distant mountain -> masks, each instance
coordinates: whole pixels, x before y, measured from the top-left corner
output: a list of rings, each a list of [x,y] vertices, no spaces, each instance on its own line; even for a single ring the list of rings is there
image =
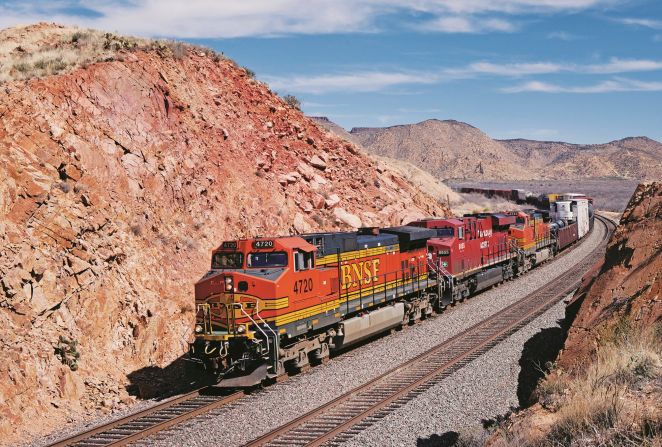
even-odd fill
[[[580,145],[561,142],[537,141],[521,139],[499,141],[525,162],[525,168],[539,173],[541,178],[584,177],[618,177],[645,180],[656,180],[662,178],[662,144],[647,137],[631,137],[602,144]]]
[[[492,200],[479,203],[472,202],[454,191],[437,177],[426,170],[418,167],[406,160],[378,155],[367,150],[358,142],[356,137],[326,117],[311,117],[318,125],[330,133],[354,143],[358,151],[370,157],[377,162],[378,170],[386,173],[390,170],[394,171],[411,183],[439,201],[450,206],[454,214],[459,215],[470,212],[489,209],[493,206],[497,209],[502,206],[501,202]]]
[[[432,119],[415,124],[400,125],[383,128],[353,128],[349,133],[368,150],[380,155],[406,160],[440,178],[513,179],[524,179],[532,177],[532,173],[522,169],[522,160],[504,144],[494,140],[478,129],[465,123],[452,120],[443,121]]]
[[[583,178],[588,177],[616,177],[643,180],[654,180],[662,178],[662,144],[647,137],[632,137],[603,144],[581,145],[562,142],[537,141],[521,139],[505,140],[494,140],[474,126],[454,120],[437,120],[433,119],[414,124],[400,125],[383,128],[354,128],[348,133],[367,150],[376,154],[408,161],[442,179],[503,180]]]

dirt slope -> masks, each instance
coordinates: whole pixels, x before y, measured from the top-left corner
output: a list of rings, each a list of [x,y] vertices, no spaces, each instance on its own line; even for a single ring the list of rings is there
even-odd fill
[[[531,175],[521,168],[522,162],[502,144],[492,139],[477,128],[461,122],[451,120],[443,121],[432,119],[415,124],[394,126],[385,128],[353,128],[350,133],[368,150],[382,156],[406,160],[439,178],[506,179],[528,179]]]
[[[0,365],[0,439],[9,444],[22,432],[37,434],[60,426],[65,420],[80,420],[99,412],[122,407],[134,401],[127,393],[146,385],[137,381],[143,371],[158,373],[182,354],[191,329],[193,284],[208,268],[210,250],[225,239],[256,235],[275,235],[314,230],[348,229],[351,225],[388,225],[422,215],[446,213],[441,205],[390,170],[376,170],[376,164],[345,142],[326,133],[229,60],[208,50],[169,43],[123,44],[132,40],[96,32],[74,39],[77,30],[43,24],[1,32],[2,45],[19,47],[35,33],[55,56],[66,50],[70,58],[55,75],[10,81],[0,85],[0,345],[4,360]],[[29,69],[40,61],[12,52],[28,69],[6,73],[12,79],[35,76]],[[87,60],[88,51],[108,47],[113,54]]]

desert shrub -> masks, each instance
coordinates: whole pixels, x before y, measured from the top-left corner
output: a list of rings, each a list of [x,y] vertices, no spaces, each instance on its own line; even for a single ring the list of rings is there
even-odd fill
[[[67,338],[61,335],[54,349],[54,354],[61,362],[69,367],[72,371],[76,371],[78,368],[77,363],[80,357],[80,353],[77,351],[78,343],[76,340]]]
[[[256,74],[255,73],[254,71],[244,66],[245,67],[242,67],[245,72],[246,72],[247,76],[251,78],[251,79],[255,79]]]
[[[90,39],[92,35],[90,32],[82,31],[78,31],[74,33],[73,33],[71,37],[71,43],[79,43],[84,42]]]
[[[187,52],[187,48],[185,44],[181,42],[170,42],[169,45],[173,58],[178,59],[182,59],[186,56]]]
[[[30,71],[32,69],[31,68],[30,64],[24,62],[20,62],[15,64],[14,64],[13,68],[19,72],[22,73],[26,73]]]
[[[316,214],[312,216],[312,218],[318,225],[323,226],[324,226],[324,219],[318,214]]]
[[[190,303],[184,303],[180,305],[180,313],[183,314],[193,312],[194,308],[193,307]]]
[[[65,193],[68,193],[70,190],[70,186],[66,181],[56,182],[55,187],[56,187]]]
[[[283,99],[289,106],[298,110],[300,110],[301,104],[299,100],[293,95],[288,95],[290,94],[283,96]]]
[[[130,228],[131,231],[134,236],[140,236],[142,233],[142,227],[138,224],[137,223],[131,225]]]

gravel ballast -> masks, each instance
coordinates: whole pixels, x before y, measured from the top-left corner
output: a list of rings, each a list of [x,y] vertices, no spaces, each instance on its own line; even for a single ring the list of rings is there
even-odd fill
[[[604,233],[603,225],[596,224],[596,230],[576,249],[547,264],[534,269],[524,277],[484,292],[430,320],[352,350],[285,382],[271,386],[232,404],[145,439],[141,445],[178,446],[241,445],[293,419],[399,365],[440,343],[537,289],[569,269],[593,250],[601,240]],[[506,410],[517,403],[515,394],[522,344],[540,328],[550,325],[563,316],[563,305],[559,304],[498,346],[428,392],[429,400],[419,399],[409,405],[421,412],[405,418],[412,427],[416,418],[416,431],[409,430],[407,435],[399,434],[400,430],[388,429],[394,446],[403,442],[415,444],[417,437],[438,433],[452,426],[471,424],[482,417],[491,417]],[[381,442],[373,443],[376,439],[385,440],[376,426],[359,436],[376,436],[359,445],[385,445]],[[443,402],[451,407],[438,407]]]
[[[406,446],[435,445],[434,441],[447,432],[471,432],[482,429],[482,422],[506,413],[513,407],[518,407],[517,387],[520,368],[519,362],[524,343],[542,329],[558,327],[558,321],[564,318],[565,304],[560,302],[488,352],[398,409],[343,444],[349,447],[368,446]]]

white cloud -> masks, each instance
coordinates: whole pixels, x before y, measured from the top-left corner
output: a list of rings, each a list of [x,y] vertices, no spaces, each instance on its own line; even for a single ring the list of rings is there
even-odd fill
[[[578,40],[582,38],[582,36],[581,36],[563,31],[557,31],[555,32],[551,32],[547,34],[547,38],[549,39],[553,39],[560,40],[568,42]]]
[[[516,78],[538,75],[560,74],[567,73],[572,74],[601,75],[633,72],[662,71],[662,61],[633,59],[629,60],[613,58],[608,62],[601,64],[589,64],[585,65],[547,62],[541,62],[506,64],[497,64],[489,62],[476,62],[461,68],[440,69],[435,71],[420,71],[416,72],[400,70],[390,71],[358,71],[334,74],[278,76],[265,76],[261,78],[274,89],[280,91],[319,94],[334,92],[376,92],[409,85],[434,84],[447,81],[475,78],[481,76]],[[537,81],[532,81],[521,85],[505,88],[506,92],[512,93],[520,91],[543,91],[559,87]],[[605,81],[605,87],[611,86],[610,81]],[[635,85],[630,85],[628,89],[633,89]]]
[[[447,76],[459,78],[477,75],[491,75],[509,77],[518,77],[530,75],[565,73],[588,74],[614,74],[619,73],[653,71],[662,70],[662,60],[632,59],[611,58],[608,62],[599,64],[585,64],[541,62],[503,64],[497,64],[489,62],[475,62],[463,68],[445,70]]]
[[[478,18],[470,16],[444,16],[414,26],[416,28],[425,31],[452,33],[479,33],[495,31],[500,32],[512,32],[516,30],[516,26],[512,23],[503,19],[491,18]]]
[[[556,84],[537,81],[532,81],[524,83],[520,85],[505,88],[500,91],[506,93],[539,92],[544,93],[570,93],[581,94],[598,93],[648,91],[662,91],[662,82],[654,81],[650,82],[631,79],[617,78],[615,79],[603,81],[596,84],[584,86],[564,86]]]
[[[646,27],[654,29],[662,29],[662,21],[658,20],[647,19],[635,18],[624,18],[622,19],[617,19],[618,22],[628,25]]]
[[[609,74],[629,72],[654,71],[662,69],[662,61],[634,59],[624,59],[612,58],[608,63],[600,64],[592,64],[581,67],[578,67],[578,71],[581,72],[596,74]]]
[[[379,31],[378,18],[396,13],[407,13],[408,21],[397,26],[440,32],[466,32],[513,31],[516,25],[502,16],[534,13],[555,13],[588,9],[610,3],[614,0],[417,0],[410,2],[394,0],[251,0],[238,1],[196,0],[184,2],[180,0],[108,0],[102,3],[89,0],[60,0],[49,3],[35,0],[26,0],[10,7],[0,6],[0,27],[46,20],[145,36],[164,36],[186,38],[217,38],[259,36],[274,36],[290,34],[315,34],[373,32]],[[83,15],[76,12],[82,6],[89,14]],[[421,15],[434,17],[426,20],[412,18]]]
[[[563,65],[547,62],[524,63],[506,64],[496,64],[488,62],[476,62],[463,69],[456,71],[459,73],[464,72],[478,74],[488,74],[500,76],[520,76],[536,74],[547,74],[559,72],[565,69]]]
[[[331,92],[373,92],[400,85],[431,84],[440,80],[440,76],[434,73],[426,72],[387,72],[367,71],[341,74],[283,77],[267,76],[263,78],[272,89],[306,93],[321,94]]]

